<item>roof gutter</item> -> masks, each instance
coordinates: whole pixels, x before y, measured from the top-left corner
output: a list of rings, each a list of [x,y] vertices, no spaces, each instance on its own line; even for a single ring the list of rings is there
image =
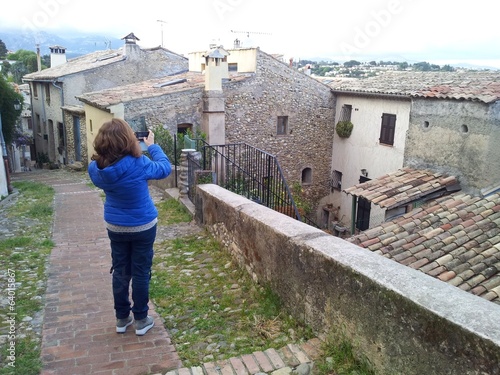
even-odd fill
[[[341,94],[342,95],[361,96],[374,97],[383,98],[387,98],[399,100],[406,100],[411,101],[411,94],[394,94],[376,93],[360,91],[340,90],[338,90],[332,89],[332,92],[337,95]]]

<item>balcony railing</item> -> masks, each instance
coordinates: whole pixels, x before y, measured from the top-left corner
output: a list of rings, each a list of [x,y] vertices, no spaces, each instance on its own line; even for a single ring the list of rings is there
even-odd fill
[[[266,152],[244,143],[217,145],[209,145],[202,140],[192,140],[191,146],[199,152],[188,156],[188,194],[191,200],[194,201],[195,187],[196,183],[214,183],[226,189],[272,209],[301,221],[305,221],[309,224],[316,226],[311,220],[306,219],[300,215],[276,157]]]

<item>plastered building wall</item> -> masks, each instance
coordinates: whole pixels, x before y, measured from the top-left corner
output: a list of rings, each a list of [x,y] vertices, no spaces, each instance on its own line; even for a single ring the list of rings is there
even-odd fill
[[[484,189],[494,188],[500,174],[500,108],[500,103],[488,104],[476,101],[436,100],[413,98],[410,124],[405,153],[405,166],[421,168],[429,168],[458,177],[463,191],[470,193],[478,193]]]

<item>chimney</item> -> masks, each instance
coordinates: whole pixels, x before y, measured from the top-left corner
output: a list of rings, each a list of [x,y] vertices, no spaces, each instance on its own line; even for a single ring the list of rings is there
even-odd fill
[[[121,39],[125,40],[124,51],[124,55],[131,59],[132,60],[139,59],[141,51],[140,47],[135,42],[141,40],[132,33],[131,33],[126,36]]]
[[[227,60],[228,52],[223,49],[221,46],[212,50],[206,55],[204,55],[205,59],[205,90],[222,90],[222,80],[229,78],[228,65]]]
[[[40,45],[38,44],[36,44],[37,61],[37,71],[40,72],[41,70],[41,60],[40,49]]]
[[[54,67],[63,64],[67,62],[66,55],[65,53],[66,49],[65,47],[57,46],[51,46],[50,49],[51,54],[50,57],[50,61],[51,67]]]

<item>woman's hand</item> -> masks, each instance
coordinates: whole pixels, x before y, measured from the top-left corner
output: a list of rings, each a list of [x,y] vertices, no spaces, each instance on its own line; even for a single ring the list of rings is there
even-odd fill
[[[149,132],[148,137],[144,137],[143,139],[147,147],[148,147],[153,144],[154,144],[154,133],[150,130],[148,129]]]

